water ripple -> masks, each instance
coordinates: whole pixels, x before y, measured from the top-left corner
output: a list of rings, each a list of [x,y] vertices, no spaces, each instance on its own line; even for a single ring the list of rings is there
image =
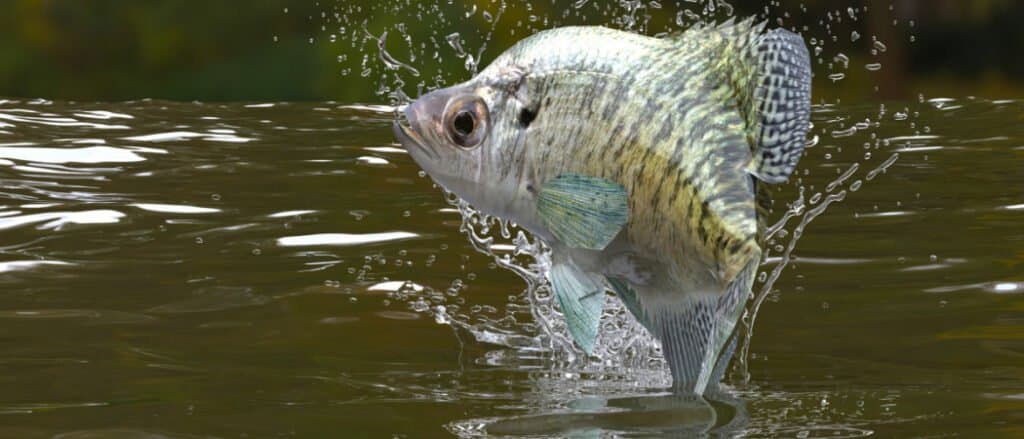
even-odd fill
[[[59,230],[68,224],[110,224],[119,222],[126,214],[113,210],[104,209],[87,211],[65,212],[49,212],[0,218],[0,230],[5,230],[46,221],[36,228],[43,230]]]
[[[306,235],[290,236],[279,238],[277,242],[279,246],[289,247],[302,246],[346,246],[367,244],[401,240],[416,238],[421,236],[413,233],[397,231],[399,232],[372,233],[362,234],[330,233],[326,233]]]
[[[175,142],[196,139],[217,142],[242,143],[250,142],[256,139],[250,138],[240,137],[226,131],[216,132],[212,130],[208,133],[199,133],[187,131],[176,131],[133,136],[122,138],[126,140],[144,142],[152,142],[156,143],[163,142]]]
[[[196,214],[204,214],[220,212],[220,209],[187,205],[164,204],[156,203],[133,203],[131,205],[140,209],[152,212],[165,213]]]
[[[134,148],[130,149],[106,146],[98,146],[75,148],[60,148],[28,146],[32,144],[16,144],[17,146],[0,146],[0,158],[4,158],[39,163],[84,163],[88,164],[103,163],[118,163],[139,162],[147,159],[138,153],[150,153],[167,154],[166,150],[151,148]]]

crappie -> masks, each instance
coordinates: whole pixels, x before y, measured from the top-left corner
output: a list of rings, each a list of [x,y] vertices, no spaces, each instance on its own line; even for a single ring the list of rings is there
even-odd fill
[[[801,157],[809,124],[811,72],[807,49],[801,37],[782,29],[765,31],[764,25],[746,22],[694,27],[676,36],[658,39],[600,27],[566,27],[541,32],[518,42],[470,81],[426,94],[409,105],[394,126],[395,134],[413,158],[435,181],[484,212],[513,221],[543,239],[552,248],[552,266],[548,277],[576,344],[590,353],[596,340],[607,285],[645,328],[660,340],[678,392],[702,393],[720,380],[735,345],[735,327],[748,298],[761,253],[765,184],[786,181]]]

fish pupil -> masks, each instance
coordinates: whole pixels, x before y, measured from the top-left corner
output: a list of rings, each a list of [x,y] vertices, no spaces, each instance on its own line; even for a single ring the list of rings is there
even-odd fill
[[[532,121],[536,118],[536,112],[528,108],[523,108],[520,113],[519,118],[519,122],[521,126],[525,127],[529,126]]]
[[[457,114],[453,120],[452,126],[458,136],[466,137],[473,133],[475,126],[475,121],[473,115],[468,111],[462,111]]]

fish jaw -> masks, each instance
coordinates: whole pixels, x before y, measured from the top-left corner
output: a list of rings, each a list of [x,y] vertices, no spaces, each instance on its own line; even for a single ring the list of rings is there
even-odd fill
[[[417,164],[423,167],[425,163],[429,163],[429,160],[436,160],[438,156],[437,152],[423,142],[421,137],[410,127],[408,123],[404,118],[393,122],[392,130],[396,138],[399,142],[406,150]]]
[[[395,136],[413,159],[436,183],[448,191],[467,201],[474,206],[486,199],[486,191],[479,190],[479,186],[475,181],[465,178],[457,173],[446,172],[445,167],[440,165],[444,162],[444,155],[428,142],[424,141],[423,137],[412,127],[400,120],[393,123],[393,131]]]
[[[443,134],[441,115],[448,101],[457,93],[461,92],[458,87],[451,87],[426,94],[405,107],[399,118],[393,122],[392,130],[396,138],[420,167],[437,183],[445,189],[465,199],[479,199],[483,195],[478,183],[484,179],[484,171],[478,159],[480,152],[476,150],[462,150],[448,143]]]
[[[437,175],[446,158],[442,156],[443,151],[438,148],[439,140],[436,135],[440,122],[437,115],[438,111],[432,109],[438,107],[443,108],[444,101],[448,99],[447,93],[433,92],[422,97],[406,106],[403,112],[393,124],[393,131],[396,138],[409,153],[412,158],[426,171],[433,176]]]

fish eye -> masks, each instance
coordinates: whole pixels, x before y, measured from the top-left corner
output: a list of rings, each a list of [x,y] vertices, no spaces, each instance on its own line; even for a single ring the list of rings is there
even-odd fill
[[[486,106],[482,100],[474,95],[456,97],[449,103],[445,113],[445,125],[448,136],[451,142],[460,147],[470,149],[480,144],[486,136],[486,131],[488,119],[488,114]]]
[[[468,111],[460,111],[455,117],[452,123],[452,127],[457,136],[465,138],[472,134],[475,124],[475,117]]]

